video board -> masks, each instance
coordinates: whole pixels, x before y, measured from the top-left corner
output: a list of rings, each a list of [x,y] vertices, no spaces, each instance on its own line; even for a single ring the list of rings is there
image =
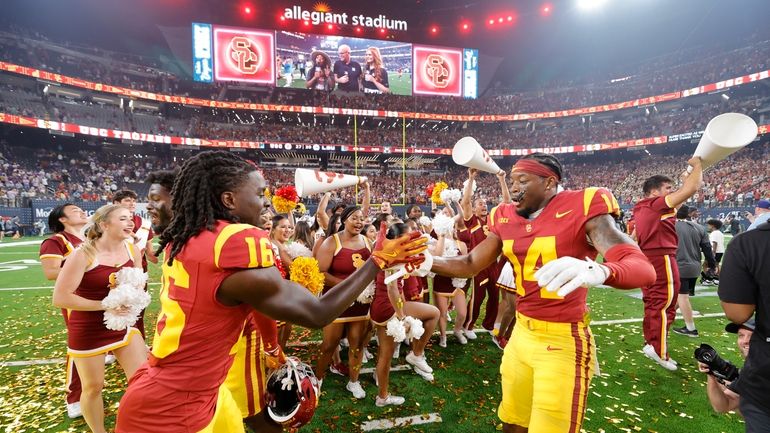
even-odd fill
[[[359,92],[369,94],[434,95],[475,98],[477,94],[478,51],[473,49],[451,48],[342,36],[229,27],[193,22],[193,75],[195,80],[203,82],[236,81],[283,87],[301,88],[325,91]]]

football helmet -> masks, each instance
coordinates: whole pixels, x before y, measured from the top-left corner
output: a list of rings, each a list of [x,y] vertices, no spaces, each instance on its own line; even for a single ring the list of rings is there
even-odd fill
[[[295,357],[287,357],[286,362],[268,376],[266,388],[266,403],[267,411],[271,419],[285,427],[298,428],[308,423],[311,419],[318,404],[320,389],[318,381],[311,367]]]

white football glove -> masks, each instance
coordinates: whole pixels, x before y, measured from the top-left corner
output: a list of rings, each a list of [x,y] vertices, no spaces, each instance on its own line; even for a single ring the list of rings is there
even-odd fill
[[[547,291],[552,292],[556,291],[559,296],[565,296],[572,292],[579,287],[591,287],[604,283],[611,273],[606,267],[588,258],[584,261],[573,257],[561,257],[546,264],[535,273],[539,287],[545,287]]]
[[[408,275],[423,277],[427,276],[431,269],[433,264],[433,257],[427,250],[420,254],[424,255],[424,261],[416,268],[410,265],[407,269],[407,265],[401,264],[389,269],[395,272],[385,278],[385,284],[390,284],[391,282]]]

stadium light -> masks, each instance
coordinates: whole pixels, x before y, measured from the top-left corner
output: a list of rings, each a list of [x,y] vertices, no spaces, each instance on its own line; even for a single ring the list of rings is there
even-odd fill
[[[430,30],[431,32],[431,33],[435,34],[438,33],[438,27],[436,26],[432,26]]]
[[[577,0],[577,5],[580,9],[587,10],[593,10],[597,9],[603,5],[608,1],[606,0]]]
[[[489,21],[489,25],[494,25],[495,21],[494,19],[490,19]]]
[[[384,28],[380,28],[379,31],[381,34],[385,34],[386,33],[386,29]]]
[[[328,24],[327,26],[328,30],[332,30],[333,29],[333,25],[332,24]]]
[[[253,10],[250,5],[249,7],[248,5],[246,6],[244,6],[243,11],[246,15],[252,15],[250,14],[254,11]]]
[[[543,5],[541,9],[541,15],[543,16],[549,16],[552,10],[552,6],[551,5],[546,3],[546,4]]]
[[[465,22],[461,24],[461,29],[464,31],[468,31],[470,28],[470,24],[466,22]]]
[[[306,26],[310,26],[310,22],[306,20],[304,22],[305,27]]]
[[[360,33],[359,34],[363,31],[361,27],[356,27],[355,29],[356,33]]]

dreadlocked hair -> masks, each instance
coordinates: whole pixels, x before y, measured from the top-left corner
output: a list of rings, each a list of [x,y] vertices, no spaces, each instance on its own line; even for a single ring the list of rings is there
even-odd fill
[[[176,177],[171,194],[173,198],[172,205],[173,217],[168,227],[160,236],[160,244],[155,254],[159,254],[170,242],[172,247],[166,262],[171,265],[175,257],[182,249],[188,240],[205,229],[213,230],[217,219],[237,223],[238,219],[221,202],[221,194],[226,191],[234,191],[245,182],[251,172],[257,171],[257,167],[245,159],[226,151],[209,151],[198,154],[186,161],[181,167],[179,173]]]

